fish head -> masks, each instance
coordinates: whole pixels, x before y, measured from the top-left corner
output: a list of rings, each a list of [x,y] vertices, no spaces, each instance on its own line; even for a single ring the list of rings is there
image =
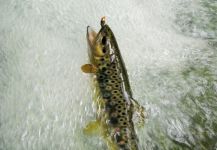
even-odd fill
[[[110,28],[105,24],[104,17],[101,20],[101,28],[99,32],[97,34],[89,25],[87,28],[87,35],[88,51],[90,61],[92,64],[96,64],[96,62],[100,59],[109,58],[112,52],[111,51],[110,32]]]

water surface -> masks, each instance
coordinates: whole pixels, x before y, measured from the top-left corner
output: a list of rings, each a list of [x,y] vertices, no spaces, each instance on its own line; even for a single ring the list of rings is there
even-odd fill
[[[137,128],[141,149],[151,150],[188,149],[217,149],[217,47],[217,2],[213,0],[147,0],[105,1],[97,0],[93,1],[79,0],[0,0],[0,7],[0,141],[0,149],[32,150],[51,149],[58,149],[97,150],[106,149],[99,137],[91,137],[83,135],[82,130],[86,123],[95,117],[94,112],[94,107],[92,103],[89,76],[80,72],[80,66],[87,62],[86,25],[94,26],[97,31],[100,27],[99,21],[102,16],[107,16],[107,21],[113,30],[115,34],[127,68],[135,99],[139,101],[146,109],[148,117],[143,128]]]

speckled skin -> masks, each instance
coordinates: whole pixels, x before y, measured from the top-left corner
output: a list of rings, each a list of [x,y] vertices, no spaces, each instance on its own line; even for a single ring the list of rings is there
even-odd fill
[[[126,92],[123,81],[123,77],[121,76],[121,72],[118,68],[118,63],[116,59],[115,61],[109,64],[107,64],[108,66],[99,70],[100,71],[96,74],[97,78],[97,81],[100,89],[100,93],[104,102],[103,108],[104,112],[105,113],[101,115],[105,115],[107,116],[106,121],[108,125],[110,132],[109,130],[112,139],[119,147],[125,150],[132,149],[132,150],[136,150],[137,148],[137,139],[136,134],[134,130],[134,125],[132,119],[132,104]]]
[[[108,25],[107,26],[102,19],[101,24],[102,28],[101,29],[94,40],[94,42],[88,41],[90,47],[90,51],[89,53],[91,64],[98,68],[94,75],[95,76],[94,81],[97,92],[95,94],[98,100],[98,113],[97,119],[103,124],[104,136],[107,142],[109,149],[116,150],[138,150],[138,139],[135,132],[134,128],[134,124],[132,119],[134,108],[132,101],[132,94],[128,78],[126,69],[123,61],[116,41],[114,35]],[[89,41],[89,33],[87,33],[87,38]]]

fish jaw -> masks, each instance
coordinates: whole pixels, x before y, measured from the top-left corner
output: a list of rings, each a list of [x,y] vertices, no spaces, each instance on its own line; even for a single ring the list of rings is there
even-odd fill
[[[90,26],[87,26],[87,34],[86,35],[88,47],[88,52],[89,58],[91,63],[94,64],[94,52],[96,40],[97,34]]]

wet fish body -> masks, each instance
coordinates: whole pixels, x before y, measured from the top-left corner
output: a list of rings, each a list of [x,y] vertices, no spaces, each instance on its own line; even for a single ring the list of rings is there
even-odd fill
[[[101,23],[101,30],[97,33],[87,26],[87,39],[89,47],[89,52],[90,64],[83,65],[82,68],[83,72],[92,73],[94,77],[93,77],[95,92],[95,101],[97,105],[97,114],[96,122],[92,123],[91,125],[87,125],[86,131],[90,133],[94,126],[99,129],[100,127],[100,133],[103,138],[107,144],[109,149],[114,150],[138,150],[138,139],[134,127],[133,114],[136,110],[140,116],[140,120],[144,121],[144,113],[143,115],[144,108],[137,103],[132,97],[132,92],[130,86],[126,69],[119,49],[114,35],[112,31],[109,26],[105,24],[105,20],[106,19],[102,18]]]

